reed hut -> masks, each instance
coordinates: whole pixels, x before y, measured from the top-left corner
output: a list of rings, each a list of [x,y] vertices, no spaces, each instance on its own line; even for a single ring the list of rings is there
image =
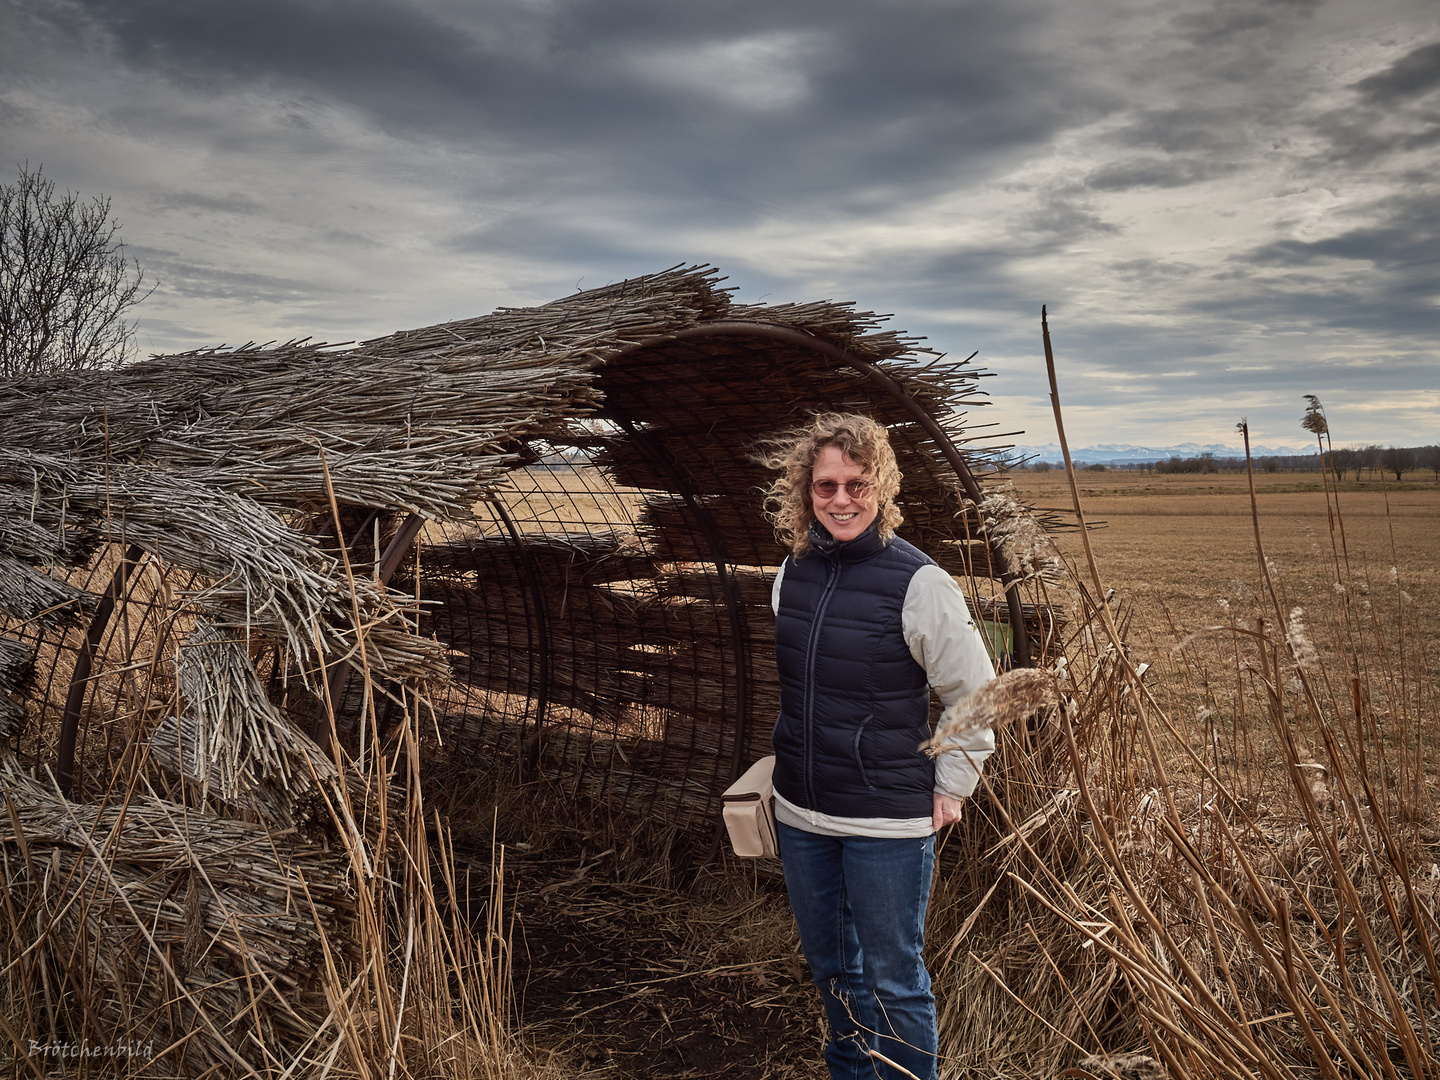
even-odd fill
[[[43,924],[52,955],[140,927],[164,963],[139,970],[122,954],[104,960],[96,1024],[133,1005],[154,1039],[189,1045],[186,1070],[233,1066],[245,1044],[293,1043],[327,1008],[312,969],[316,950],[347,939],[349,861],[334,858],[326,833],[375,792],[354,762],[424,702],[427,761],[522,770],[638,820],[662,821],[703,846],[718,841],[718,795],[749,761],[767,752],[779,687],[770,656],[769,585],[783,554],[761,512],[766,474],[754,457],[757,444],[820,409],[861,410],[888,424],[904,475],[902,531],[960,578],[1002,664],[1027,664],[1054,644],[1059,612],[1021,597],[1038,572],[1030,539],[1040,527],[1030,510],[982,487],[1005,448],[978,441],[968,411],[984,403],[981,369],[936,354],[848,303],[738,305],[713,269],[692,265],[555,300],[344,346],[303,341],[162,355],[120,370],[7,381],[0,394],[0,777],[10,822],[0,826],[7,889],[29,916],[57,909],[57,878],[92,899]],[[275,1001],[265,1020],[237,988],[260,981]],[[294,901],[303,880],[311,895],[309,924],[295,926]],[[236,852],[258,853],[249,874]]]
[[[13,381],[0,387],[7,442],[0,450],[0,607],[11,652],[29,651],[28,733],[13,749],[32,776],[51,768],[64,792],[103,789],[119,726],[132,735],[198,738],[193,767],[225,798],[287,769],[273,737],[247,725],[329,737],[322,702],[331,701],[342,737],[387,722],[395,686],[419,682],[429,687],[439,754],[511,760],[632,813],[703,831],[713,827],[715,798],[743,763],[765,752],[778,689],[769,654],[769,583],[783,554],[761,512],[766,474],[754,458],[756,443],[822,409],[862,410],[889,425],[904,474],[902,532],[961,578],[1004,663],[1026,664],[1054,634],[1054,610],[1023,603],[1017,582],[1036,573],[1024,536],[1029,510],[980,488],[1004,448],[977,442],[968,410],[984,404],[981,370],[940,356],[848,304],[737,305],[708,267],[683,267],[522,309],[390,335],[345,348],[302,342],[164,355],[119,371]],[[204,721],[206,695],[193,675],[178,696],[187,708],[154,724],[132,713],[142,661],[155,661],[148,677],[184,678],[198,619],[238,672],[221,712]]]

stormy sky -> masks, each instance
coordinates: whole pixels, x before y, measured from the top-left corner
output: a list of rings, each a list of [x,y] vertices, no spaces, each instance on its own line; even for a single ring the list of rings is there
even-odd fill
[[[302,0],[0,0],[0,168],[9,182],[24,161],[69,190],[109,196],[128,248],[159,287],[138,311],[142,352],[301,337],[346,341],[551,298],[679,263],[713,263],[745,301],[852,300],[955,357],[978,350],[994,405],[978,418],[1030,445],[1054,440],[1039,332],[1040,305],[1048,304],[1068,433],[1074,444],[1238,443],[1234,423],[1245,415],[1258,443],[1305,447],[1302,394],[1320,395],[1338,444],[1440,442],[1440,5],[1431,0]]]

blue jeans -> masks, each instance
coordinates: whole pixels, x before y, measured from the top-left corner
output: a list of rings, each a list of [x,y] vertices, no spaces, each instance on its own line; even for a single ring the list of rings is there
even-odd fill
[[[897,839],[824,836],[776,824],[786,884],[804,952],[830,1024],[831,1038],[824,1055],[833,1080],[899,1079],[905,1076],[867,1053],[873,1049],[924,1080],[936,1077],[936,1015],[929,974],[923,962],[924,924],[934,864],[934,837]]]

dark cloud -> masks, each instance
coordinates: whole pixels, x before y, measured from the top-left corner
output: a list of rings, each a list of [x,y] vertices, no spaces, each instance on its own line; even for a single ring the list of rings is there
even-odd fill
[[[168,211],[191,211],[204,214],[218,213],[222,214],[255,215],[263,212],[263,205],[250,196],[240,192],[218,193],[213,194],[193,191],[179,191],[166,194],[160,202],[161,209]]]
[[[1422,192],[1376,200],[1362,211],[1367,223],[1314,240],[1282,239],[1231,258],[1257,274],[1252,278],[1250,302],[1278,302],[1277,290],[1285,293],[1285,307],[1293,317],[1319,325],[1358,329],[1392,338],[1398,335],[1428,337],[1432,342],[1440,332],[1440,308],[1434,302],[1440,282],[1440,192]]]
[[[1311,18],[1323,5],[1324,0],[1221,0],[1217,4],[1203,5],[1175,17],[1174,25],[1181,38],[1195,49],[1220,50],[1235,46],[1249,49],[1270,44],[1275,35],[1287,32],[1297,20]]]
[[[1214,296],[1192,299],[1185,306],[1187,311],[1225,320],[1230,326],[1263,326],[1267,332],[1341,330],[1358,334],[1356,356],[1375,348],[1397,352],[1422,352],[1432,357],[1431,377],[1435,375],[1433,343],[1440,334],[1440,311],[1433,302],[1436,284],[1434,265],[1413,262],[1397,267],[1405,245],[1401,237],[1370,235],[1359,229],[1355,234],[1310,245],[1283,242],[1255,251],[1245,261],[1251,269],[1234,282],[1241,288],[1219,290]],[[1338,263],[1353,261],[1362,250],[1371,259],[1388,261],[1392,266],[1374,271],[1343,265],[1327,267],[1325,259]]]
[[[1315,241],[1283,240],[1238,257],[1251,266],[1312,266],[1330,260],[1360,261],[1383,270],[1419,270],[1428,276],[1434,273],[1440,260],[1440,239],[1424,228],[1419,234],[1403,227],[1390,226],[1354,229],[1333,237]]]
[[[1394,156],[1430,149],[1440,144],[1440,109],[1408,108],[1367,104],[1329,111],[1313,123],[1314,131],[1325,141],[1325,149],[1316,155],[1318,161],[1357,169],[1376,164]]]
[[[1109,270],[1120,280],[1142,286],[1152,286],[1158,283],[1180,283],[1195,278],[1198,269],[1192,264],[1153,258],[1119,260],[1111,264]]]
[[[1356,168],[1378,163],[1388,158],[1440,147],[1440,102],[1430,97],[1440,86],[1440,41],[1414,48],[1377,73],[1353,83],[1354,100],[1342,107],[1328,110],[1312,123],[1315,131],[1326,143],[1319,159]]]
[[[1236,172],[1242,166],[1235,162],[1202,158],[1186,158],[1137,157],[1109,163],[1092,171],[1085,178],[1086,187],[1103,191],[1122,191],[1139,188],[1173,188],[1186,186]]]
[[[279,303],[322,296],[329,290],[313,281],[236,270],[190,260],[175,252],[129,244],[127,253],[136,257],[144,267],[148,278],[160,282],[158,291],[191,300],[220,300],[241,305]]]
[[[1174,85],[1189,84],[1196,89],[1208,90],[1213,79],[1270,90],[1259,76],[1283,61],[1286,43],[1294,38],[1323,6],[1327,0],[1218,0],[1208,3],[1177,5],[1178,11],[1171,22],[1174,34],[1161,58]]]
[[[1397,60],[1385,70],[1355,83],[1354,87],[1372,104],[1388,105],[1420,98],[1440,88],[1440,41],[1418,47]]]
[[[1247,146],[1251,140],[1245,126],[1253,118],[1251,113],[1235,108],[1222,108],[1200,104],[1161,108],[1147,107],[1131,110],[1124,125],[1110,138],[1122,148],[1140,148],[1172,154],[1233,154]]]
[[[1036,207],[1021,216],[1017,225],[1022,234],[1026,234],[1039,244],[1051,248],[1065,245],[1085,238],[1118,231],[1116,226],[1105,220],[1080,198],[1066,194],[1056,194],[1044,197]]]
[[[1117,99],[1087,86],[1076,66],[1042,55],[1030,44],[1047,19],[1048,5],[1026,0],[1002,8],[976,0],[955,4],[900,0],[880,8],[863,0],[778,5],[757,0],[720,6],[652,0],[562,4],[530,31],[534,47],[513,50],[472,27],[520,20],[522,6],[496,2],[474,5],[459,24],[412,5],[378,1],[250,0],[245,5],[197,4],[187,0],[89,0],[87,8],[109,31],[122,58],[136,69],[160,73],[192,93],[226,94],[247,86],[280,86],[358,108],[391,134],[454,139],[504,148],[529,145],[539,132],[606,177],[647,177],[653,186],[735,190],[752,203],[832,194],[901,173],[919,183],[993,166],[995,152],[1027,146],[1075,118],[1117,106]]]
[[[121,55],[134,67],[161,71],[201,93],[223,92],[234,84],[281,77],[326,84],[340,74],[351,80],[366,72],[393,86],[402,72],[417,88],[428,79],[443,81],[447,74],[481,59],[464,40],[419,8],[368,0],[339,3],[316,3],[303,0],[248,0],[244,5],[190,4],[168,0],[81,0],[94,19],[111,33]]]

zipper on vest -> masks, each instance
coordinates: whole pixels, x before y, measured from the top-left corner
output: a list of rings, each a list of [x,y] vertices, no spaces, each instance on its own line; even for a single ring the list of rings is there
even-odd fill
[[[838,582],[840,567],[838,561],[827,561],[827,580],[820,599],[816,606],[807,643],[805,667],[804,727],[804,745],[805,787],[808,804],[812,809],[818,808],[814,786],[814,753],[813,718],[815,699],[815,662],[821,625],[831,597]]]
[[[874,718],[873,713],[863,720],[856,730],[852,745],[852,751],[860,777],[869,789],[875,790],[876,786],[869,779],[861,751],[861,741],[866,728]]]

